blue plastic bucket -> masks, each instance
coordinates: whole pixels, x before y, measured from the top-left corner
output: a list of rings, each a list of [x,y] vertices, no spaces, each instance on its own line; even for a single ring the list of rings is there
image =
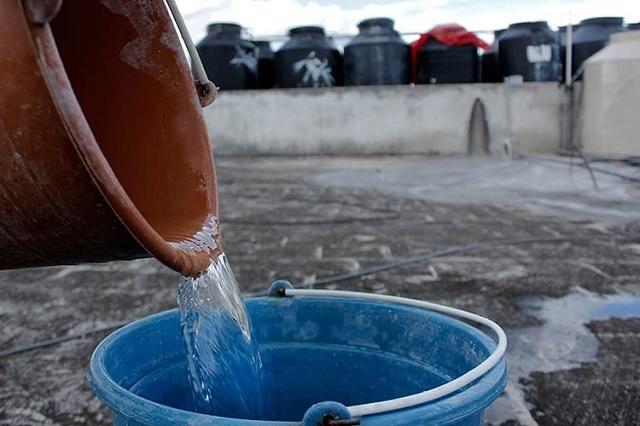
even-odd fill
[[[435,312],[401,304],[359,299],[300,295],[292,297],[266,297],[247,300],[247,306],[263,358],[267,419],[262,421],[210,416],[189,411],[192,404],[187,373],[186,357],[180,331],[179,312],[173,310],[147,317],[126,326],[106,338],[98,347],[92,357],[89,378],[96,395],[112,410],[114,425],[140,426],[181,425],[322,425],[322,418],[329,414],[336,418],[350,418],[349,408],[359,406],[357,419],[361,425],[481,425],[484,411],[503,391],[507,378],[505,361],[501,356],[489,370],[471,383],[430,402],[367,415],[371,403],[394,400],[443,386],[482,364],[496,350],[496,343],[484,333],[462,321]]]

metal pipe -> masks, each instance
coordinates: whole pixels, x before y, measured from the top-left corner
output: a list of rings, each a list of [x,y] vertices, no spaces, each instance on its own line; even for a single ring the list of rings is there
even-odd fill
[[[571,87],[573,83],[572,74],[572,25],[570,21],[567,26],[565,42],[566,47],[566,51],[565,84],[569,87]]]

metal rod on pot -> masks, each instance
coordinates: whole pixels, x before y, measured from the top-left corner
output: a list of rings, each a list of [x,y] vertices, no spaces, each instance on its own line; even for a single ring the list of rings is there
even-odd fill
[[[203,107],[212,103],[215,99],[218,89],[213,82],[209,80],[201,60],[182,16],[174,0],[165,0],[174,20],[185,45],[191,61],[192,73],[194,75],[196,87]]]

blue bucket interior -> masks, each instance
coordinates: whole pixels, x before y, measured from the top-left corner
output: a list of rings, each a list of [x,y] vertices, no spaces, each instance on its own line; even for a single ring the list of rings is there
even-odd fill
[[[296,297],[292,298],[260,298],[247,300],[247,306],[263,360],[265,411],[260,419],[271,421],[300,421],[309,406],[322,401],[337,401],[347,406],[398,398],[436,387],[465,373],[487,358],[496,344],[483,333],[460,321],[436,313],[405,306],[347,299]],[[189,386],[185,351],[181,337],[178,311],[173,310],[138,321],[114,333],[99,346],[92,360],[91,379],[96,394],[114,410],[114,418],[122,416],[146,423],[145,416],[166,419],[166,423],[153,422],[148,424],[172,424],[173,417],[188,421],[186,411],[192,411],[194,406]],[[483,378],[452,395],[424,406],[378,416],[383,424],[406,424],[393,417],[399,415],[406,419],[415,416],[433,421],[470,416],[481,419],[482,412],[502,391],[507,377],[503,361]],[[191,414],[204,424],[212,416]],[[228,417],[230,413],[222,411],[215,416]],[[238,371],[228,371],[232,375],[243,374]]]

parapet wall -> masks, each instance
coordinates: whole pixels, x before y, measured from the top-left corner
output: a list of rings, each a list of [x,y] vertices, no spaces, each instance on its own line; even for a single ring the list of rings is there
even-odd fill
[[[217,155],[337,155],[370,154],[460,154],[483,151],[498,154],[507,149],[523,153],[554,153],[560,150],[563,124],[562,115],[568,96],[557,83],[526,83],[522,84],[475,84],[363,87],[222,92],[214,104],[204,110],[207,123]]]

